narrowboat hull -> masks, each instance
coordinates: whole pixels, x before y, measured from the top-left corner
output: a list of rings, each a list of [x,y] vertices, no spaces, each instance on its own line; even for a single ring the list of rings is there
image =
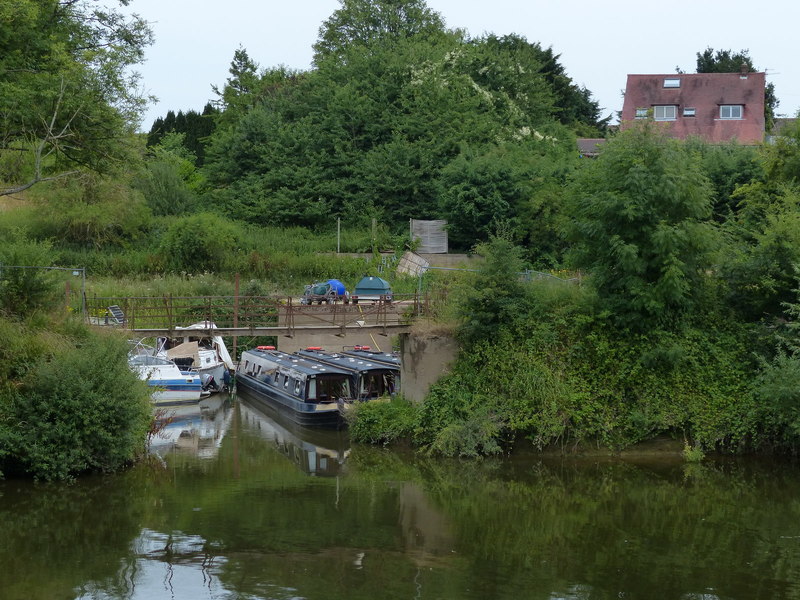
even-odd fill
[[[270,407],[279,411],[296,424],[307,427],[341,427],[346,425],[337,403],[308,403],[283,393],[272,386],[259,380],[255,377],[239,372],[236,377],[236,388],[237,392],[257,402],[261,402]]]

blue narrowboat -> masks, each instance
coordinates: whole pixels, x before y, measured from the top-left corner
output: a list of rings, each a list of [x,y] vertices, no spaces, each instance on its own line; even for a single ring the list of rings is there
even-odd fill
[[[337,427],[344,424],[342,413],[353,400],[350,373],[332,366],[276,350],[270,346],[261,346],[243,352],[237,369],[236,380],[237,391],[280,411],[295,423],[305,426]]]
[[[356,345],[351,347],[344,347],[342,354],[368,360],[375,363],[388,365],[399,370],[401,369],[401,359],[395,352],[381,352],[377,350],[372,350],[370,346],[366,345]]]
[[[373,361],[368,356],[355,356],[326,351],[319,347],[309,347],[295,353],[298,355],[345,371],[351,374],[351,387],[354,391],[354,397],[360,401],[366,401],[384,397],[392,396],[399,391],[400,375],[399,364],[395,365],[384,362]]]

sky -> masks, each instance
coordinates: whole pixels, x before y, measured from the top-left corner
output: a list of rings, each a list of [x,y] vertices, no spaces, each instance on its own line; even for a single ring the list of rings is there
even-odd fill
[[[780,116],[794,116],[800,108],[800,62],[793,51],[800,14],[800,3],[795,0],[774,0],[762,6],[745,0],[648,2],[625,0],[427,0],[427,6],[442,16],[448,28],[466,30],[470,36],[518,34],[560,55],[560,62],[574,82],[589,89],[605,115],[613,115],[612,123],[621,109],[627,74],[673,74],[677,67],[688,73],[696,71],[696,54],[708,48],[738,50],[748,49],[755,66],[773,83],[780,103],[776,112]],[[234,51],[241,45],[261,68],[283,66],[301,70],[309,70],[320,26],[340,7],[339,0],[133,0],[128,8],[150,22],[156,41],[146,52],[146,62],[138,67],[143,93],[159,98],[147,111],[139,129],[148,132],[154,119],[170,110],[201,111],[206,102],[215,98],[211,85],[223,86]]]

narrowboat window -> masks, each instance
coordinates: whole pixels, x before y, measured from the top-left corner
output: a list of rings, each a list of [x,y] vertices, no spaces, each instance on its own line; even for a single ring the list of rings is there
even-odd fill
[[[280,373],[276,370],[274,374],[274,380],[275,384],[277,384],[279,383]]]
[[[332,402],[339,398],[351,398],[349,382],[349,377],[345,376],[334,376],[322,378],[318,380],[318,389],[319,393],[318,398],[320,402]]]
[[[311,378],[308,382],[308,388],[307,399],[311,400],[312,399],[316,399],[317,395],[316,378]]]
[[[284,381],[283,385],[285,389],[288,389],[289,378],[288,375],[284,375]]]
[[[300,395],[301,385],[299,380],[297,380],[296,382],[295,380],[294,394],[299,396]]]

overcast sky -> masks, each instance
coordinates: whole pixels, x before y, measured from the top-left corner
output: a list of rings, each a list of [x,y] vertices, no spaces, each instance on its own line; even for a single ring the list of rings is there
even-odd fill
[[[761,4],[739,0],[716,2],[705,0],[661,2],[624,0],[427,0],[427,6],[441,14],[448,28],[465,29],[473,38],[485,33],[521,35],[561,54],[561,63],[575,82],[588,88],[608,116],[622,109],[622,94],[628,73],[674,73],[676,66],[690,73],[696,69],[696,53],[706,48],[739,50],[748,49],[757,69],[767,72],[767,82],[774,83],[780,104],[776,113],[794,117],[800,107],[800,61],[793,50],[800,16],[800,1],[780,0]],[[320,26],[340,5],[339,0],[133,0],[129,8],[151,23],[157,41],[146,52],[147,61],[139,67],[144,92],[156,96],[160,102],[150,107],[140,128],[148,132],[154,119],[170,110],[199,110],[214,97],[210,85],[224,85],[234,51],[241,45],[261,67],[285,66],[308,70]]]

